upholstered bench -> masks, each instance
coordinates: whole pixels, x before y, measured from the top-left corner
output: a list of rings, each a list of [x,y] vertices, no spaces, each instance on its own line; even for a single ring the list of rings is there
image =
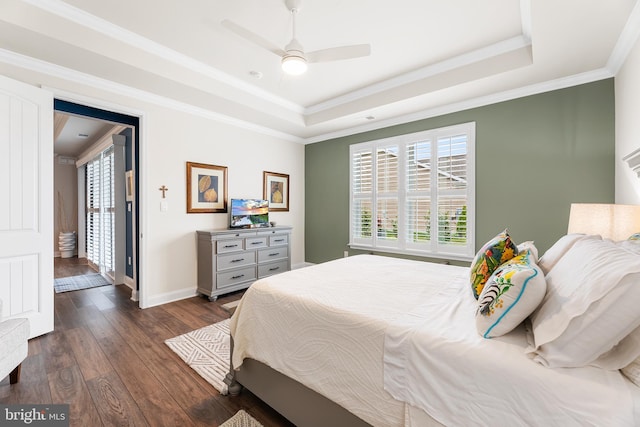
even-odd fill
[[[30,328],[28,319],[18,318],[20,319],[10,319],[0,322],[0,380],[10,374],[10,384],[18,383],[20,378],[21,364],[28,355],[28,340]],[[0,317],[2,313],[2,300],[0,300]]]

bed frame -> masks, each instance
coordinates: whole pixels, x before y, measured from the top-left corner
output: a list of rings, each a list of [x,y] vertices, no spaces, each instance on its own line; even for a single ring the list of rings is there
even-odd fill
[[[243,387],[249,390],[258,397],[298,427],[371,427],[370,425],[341,406],[327,398],[264,364],[253,359],[244,359],[243,363],[239,370],[234,370],[232,365],[224,381],[228,385],[230,396],[237,396],[241,391]],[[231,337],[231,353],[233,353],[233,337]]]

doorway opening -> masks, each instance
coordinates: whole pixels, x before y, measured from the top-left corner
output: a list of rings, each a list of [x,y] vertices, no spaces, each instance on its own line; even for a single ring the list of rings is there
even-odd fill
[[[57,99],[54,99],[54,184],[55,220],[54,277],[100,275],[116,285],[125,284],[132,289],[132,299],[137,301],[139,289],[138,275],[139,257],[138,229],[139,225],[138,176],[139,162],[139,118]],[[71,251],[62,245],[63,233],[75,233],[76,247]]]

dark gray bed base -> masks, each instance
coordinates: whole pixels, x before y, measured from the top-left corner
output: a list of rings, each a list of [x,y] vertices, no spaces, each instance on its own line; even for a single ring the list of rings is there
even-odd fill
[[[284,375],[264,364],[253,359],[245,359],[242,365],[238,371],[231,369],[225,380],[229,388],[230,396],[238,395],[243,387],[246,388],[298,427],[370,427],[370,425],[334,402],[294,380]],[[230,345],[233,350],[233,338]]]

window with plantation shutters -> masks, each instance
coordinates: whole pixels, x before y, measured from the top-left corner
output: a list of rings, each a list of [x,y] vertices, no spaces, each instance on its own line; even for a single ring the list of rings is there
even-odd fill
[[[474,168],[475,123],[467,123],[459,125],[390,138],[351,145],[350,150],[350,247],[361,249],[420,255],[453,259],[470,259],[474,254],[475,175]]]
[[[114,171],[114,154],[113,147],[111,147],[86,164],[86,247],[88,260],[100,267],[101,273],[111,274],[114,270],[114,243],[113,239],[115,223]]]

